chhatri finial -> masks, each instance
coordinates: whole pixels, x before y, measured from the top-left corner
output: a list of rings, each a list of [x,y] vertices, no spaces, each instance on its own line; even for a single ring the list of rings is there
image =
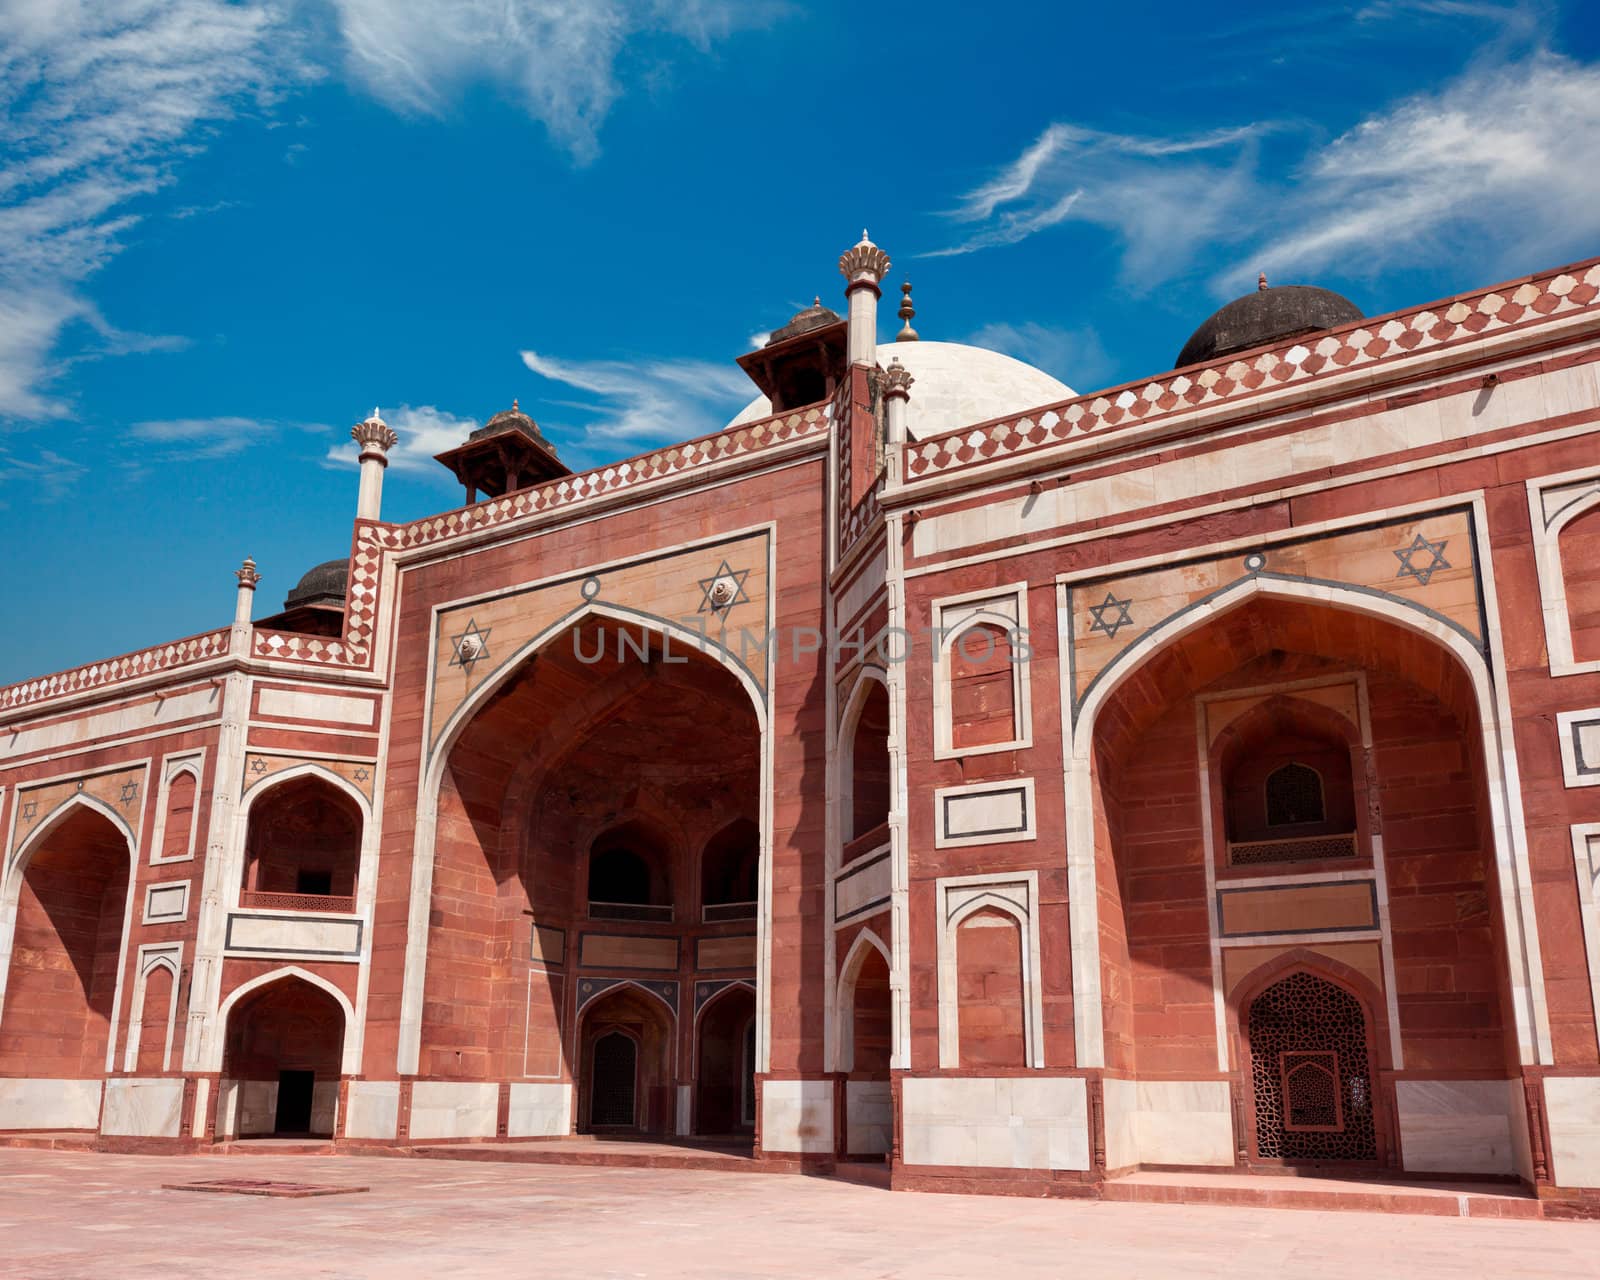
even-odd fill
[[[870,243],[869,235],[867,230],[864,226],[860,243]]]
[[[520,412],[518,398],[514,397],[513,402],[512,411],[514,413]]]
[[[1269,288],[1267,277],[1264,271],[1258,274],[1258,291],[1265,291]]]
[[[896,338],[897,342],[919,341],[919,334],[912,326],[911,321],[916,313],[912,300],[912,285],[908,280],[901,285],[902,301],[897,314],[903,321],[903,326]]]

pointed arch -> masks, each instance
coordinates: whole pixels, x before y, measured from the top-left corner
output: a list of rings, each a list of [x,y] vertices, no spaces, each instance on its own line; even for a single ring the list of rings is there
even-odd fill
[[[660,1004],[675,1025],[677,1021],[677,1008],[659,993],[633,979],[622,979],[591,993],[582,999],[576,1010],[576,1017],[580,1022],[585,1010],[595,1001],[629,988],[637,990]]]
[[[19,902],[24,876],[29,863],[51,834],[70,816],[81,808],[109,821],[126,843],[128,858],[128,871],[105,1058],[105,1071],[114,1071],[127,964],[127,943],[132,928],[138,860],[137,836],[129,824],[109,805],[95,797],[78,792],[58,804],[28,835],[13,854],[0,885],[0,1018],[3,1018],[6,994],[11,971]]]
[[[893,964],[890,949],[871,928],[863,927],[853,940],[840,966],[835,1011],[835,1070],[847,1072],[854,1068],[855,1051],[854,1034],[856,985],[864,962],[875,951],[883,960],[887,970],[892,974]]]
[[[407,938],[402,985],[396,1065],[400,1074],[414,1074],[419,1070],[439,799],[446,764],[466,727],[499,691],[522,670],[525,663],[560,637],[589,619],[605,619],[655,632],[711,659],[732,675],[748,696],[762,744],[758,826],[760,834],[757,919],[757,1072],[767,1070],[770,1027],[770,969],[772,749],[767,691],[742,661],[700,632],[659,615],[593,600],[556,619],[507,657],[450,715],[436,741],[426,749],[415,817]],[[432,717],[431,691],[424,710],[424,724]]]
[[[344,1020],[344,1031],[341,1053],[341,1071],[345,1076],[359,1073],[359,1045],[354,1033],[355,1011],[350,999],[332,982],[297,965],[284,965],[251,979],[232,990],[223,1000],[218,1008],[217,1025],[223,1033],[209,1039],[203,1071],[219,1073],[222,1069],[229,1020],[234,1009],[245,996],[274,984],[290,980],[299,980],[332,997],[341,1009]]]
[[[1520,1058],[1523,1063],[1551,1063],[1553,1053],[1536,922],[1533,916],[1526,842],[1504,682],[1473,638],[1451,619],[1377,591],[1326,581],[1259,573],[1237,580],[1152,627],[1120,653],[1094,679],[1075,708],[1070,697],[1062,697],[1063,732],[1071,747],[1066,773],[1068,901],[1070,928],[1075,950],[1096,962],[1072,965],[1075,1035],[1079,1066],[1104,1066],[1104,1013],[1101,988],[1092,755],[1097,716],[1108,698],[1152,657],[1176,640],[1260,598],[1363,614],[1430,638],[1456,662],[1472,689],[1482,740],[1495,860]],[[1072,689],[1069,646],[1061,646],[1061,689]],[[1486,571],[1492,567],[1490,557],[1480,543],[1479,556]],[[1484,583],[1487,606],[1493,608],[1492,580]]]
[[[836,787],[839,840],[841,848],[866,834],[870,827],[860,829],[856,819],[856,739],[862,716],[875,692],[881,690],[886,702],[890,694],[886,670],[875,664],[863,664],[858,672],[845,701],[836,736],[838,770]],[[886,823],[893,799],[883,815]],[[889,780],[889,796],[893,795],[892,776]],[[887,755],[887,725],[884,750]]]

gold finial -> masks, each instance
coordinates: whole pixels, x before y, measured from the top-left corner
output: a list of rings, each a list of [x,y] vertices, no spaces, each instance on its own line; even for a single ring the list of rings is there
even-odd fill
[[[912,300],[912,285],[908,280],[901,285],[902,301],[897,313],[904,323],[896,338],[896,342],[919,341],[919,335],[910,323],[916,312]]]
[[[1264,271],[1258,274],[1258,291],[1265,291],[1269,288],[1267,277]]]

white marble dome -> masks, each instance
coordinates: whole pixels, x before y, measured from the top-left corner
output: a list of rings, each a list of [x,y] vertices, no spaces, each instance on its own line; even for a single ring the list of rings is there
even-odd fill
[[[919,439],[1071,398],[1076,394],[1070,387],[1045,372],[1003,353],[964,344],[923,340],[882,343],[878,349],[879,363],[885,367],[897,357],[915,378],[910,393],[908,423],[912,439]],[[734,425],[767,417],[772,412],[768,398],[758,395],[728,425]]]

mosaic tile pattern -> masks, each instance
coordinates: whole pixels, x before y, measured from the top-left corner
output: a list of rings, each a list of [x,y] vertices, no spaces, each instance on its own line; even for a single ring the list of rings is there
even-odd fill
[[[1251,396],[1438,347],[1461,340],[1535,324],[1547,317],[1593,308],[1600,293],[1600,262],[1532,279],[1513,288],[1494,289],[1333,331],[1313,341],[1299,341],[1249,356],[1189,370],[1143,384],[1085,396],[1018,416],[937,436],[907,447],[906,480],[915,481],[1113,429],[1145,423],[1228,401],[1243,401]]]

